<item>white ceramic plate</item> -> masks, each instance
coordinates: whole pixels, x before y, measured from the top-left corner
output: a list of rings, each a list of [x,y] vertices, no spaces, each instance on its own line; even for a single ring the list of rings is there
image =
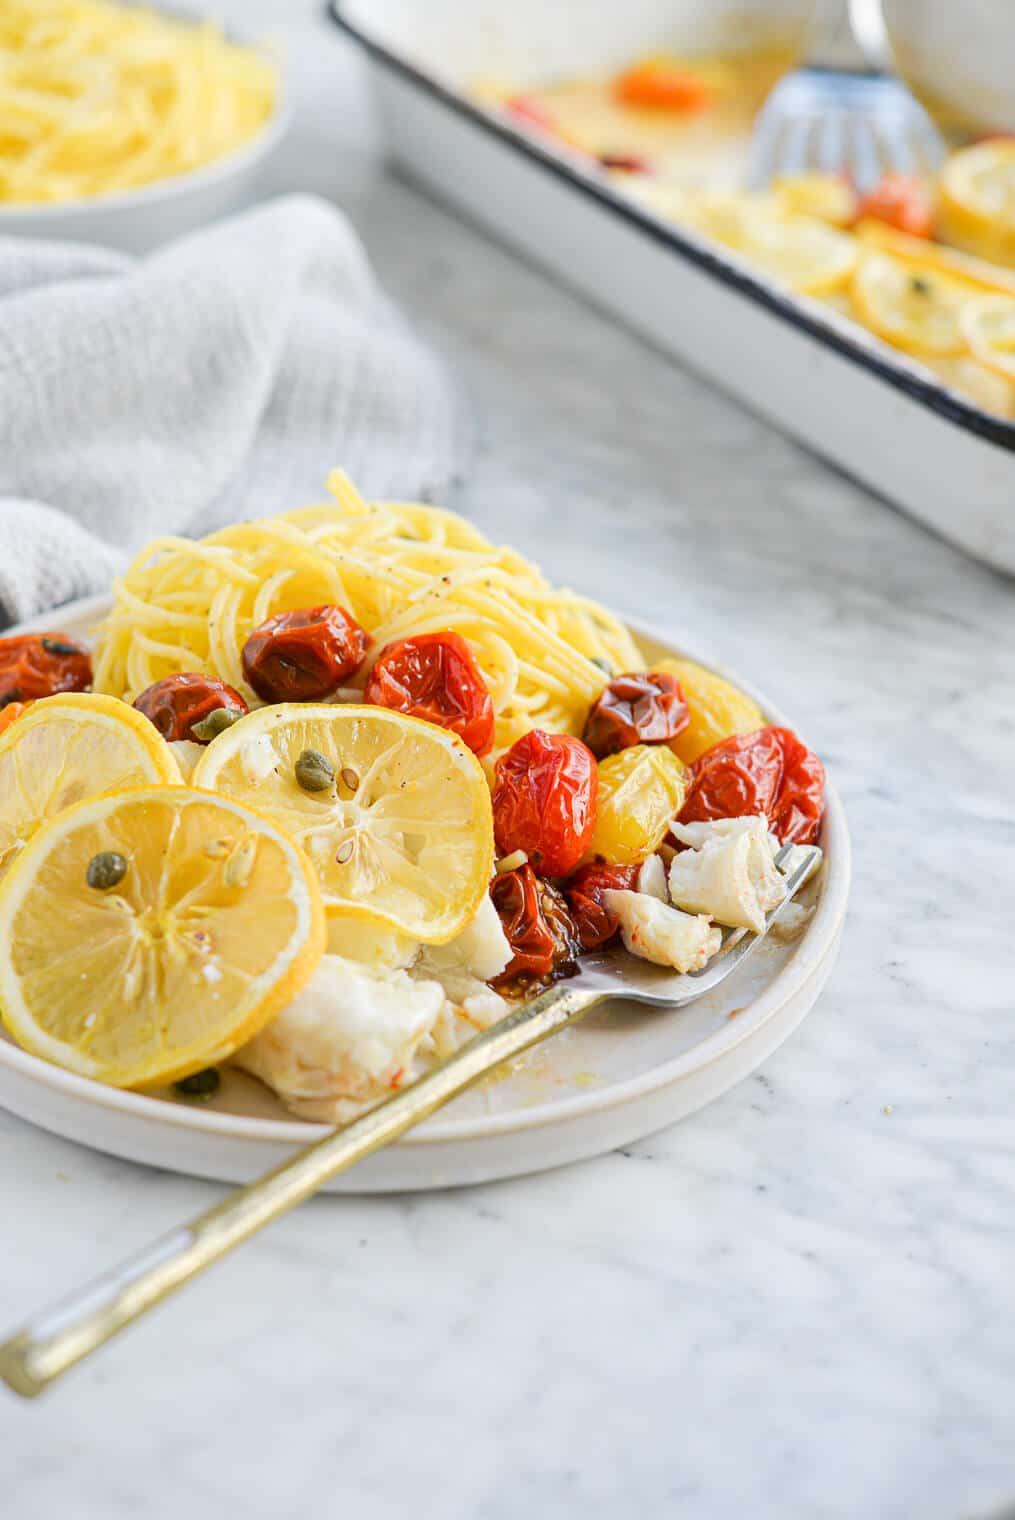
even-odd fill
[[[850,847],[844,814],[834,788],[829,787],[822,840],[826,858],[821,880],[810,889],[818,904],[803,937],[791,945],[766,944],[719,989],[685,1010],[660,1013],[617,1002],[532,1052],[507,1075],[465,1095],[397,1144],[374,1155],[329,1186],[334,1192],[377,1192],[457,1186],[533,1172],[607,1152],[693,1113],[754,1070],[791,1033],[814,1004],[834,963],[845,914],[850,876]],[[171,1170],[221,1180],[247,1181],[285,1157],[293,1147],[327,1132],[324,1126],[294,1120],[265,1088],[243,1073],[227,1069],[215,1101],[202,1107],[173,1096],[153,1097],[110,1089],[42,1062],[0,1036],[0,1106],[53,1132],[108,1153]],[[72,604],[9,632],[54,629],[85,637],[109,605],[105,597]],[[676,652],[645,630],[634,628],[649,656]],[[788,722],[747,683],[730,676],[755,696],[772,721]]]

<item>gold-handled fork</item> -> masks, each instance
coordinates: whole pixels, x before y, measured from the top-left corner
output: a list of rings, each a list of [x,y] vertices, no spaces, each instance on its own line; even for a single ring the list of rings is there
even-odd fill
[[[620,997],[656,1007],[681,1007],[717,987],[758,946],[810,873],[820,852],[808,847],[791,856],[789,846],[775,858],[780,865],[791,859],[784,900],[768,915],[762,934],[728,931],[719,952],[702,971],[681,976],[618,950],[583,958],[580,974],[519,1006],[439,1066],[348,1125],[307,1146],[251,1184],[233,1191],[220,1203],[130,1257],[54,1307],[34,1317],[0,1347],[0,1377],[20,1396],[35,1396],[167,1296],[264,1226],[317,1191],[330,1179],[406,1132],[501,1064],[576,1021],[606,999]]]

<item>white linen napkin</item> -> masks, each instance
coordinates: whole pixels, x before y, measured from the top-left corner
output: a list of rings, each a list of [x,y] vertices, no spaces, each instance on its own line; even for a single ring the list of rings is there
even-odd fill
[[[0,240],[0,625],[105,587],[132,550],[162,533],[202,532],[236,519],[270,514],[320,499],[328,469],[341,464],[367,496],[439,497],[450,477],[455,451],[455,414],[445,380],[378,287],[349,221],[322,199],[289,195],[193,234],[141,260],[83,245]]]

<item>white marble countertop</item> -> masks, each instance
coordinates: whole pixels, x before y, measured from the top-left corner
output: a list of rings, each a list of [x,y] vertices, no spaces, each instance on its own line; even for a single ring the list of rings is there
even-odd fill
[[[850,812],[856,859],[855,896],[839,965],[815,1012],[760,1073],[684,1124],[596,1163],[444,1196],[311,1201],[35,1406],[0,1396],[0,1493],[5,1516],[115,1520],[348,1514],[362,1520],[580,1516],[585,1520],[691,1515],[709,1520],[984,1516],[1015,1495],[1015,1135],[1011,904],[1015,738],[1015,587],[968,561],[380,170],[368,124],[359,62],[305,0],[218,7],[289,25],[298,114],[293,143],[275,178],[333,194],[353,214],[384,280],[455,374],[467,427],[461,475],[450,502],[540,557],[549,571],[669,627],[755,674],[827,758]],[[220,1189],[91,1154],[0,1114],[5,1323],[218,1197]]]

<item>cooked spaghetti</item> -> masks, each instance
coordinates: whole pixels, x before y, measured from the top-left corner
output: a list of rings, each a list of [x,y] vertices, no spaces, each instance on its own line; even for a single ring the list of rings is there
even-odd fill
[[[0,203],[62,202],[120,192],[194,170],[237,149],[261,129],[274,111],[277,86],[276,69],[262,52],[230,43],[213,24],[193,24],[144,9],[94,0],[4,0],[0,8]]]
[[[327,602],[343,606],[373,637],[373,659],[390,641],[439,630],[453,630],[468,641],[492,696],[496,718],[495,751],[504,750],[528,730],[581,733],[588,711],[609,675],[644,664],[631,635],[613,615],[594,602],[550,585],[537,568],[512,549],[493,546],[477,529],[452,512],[414,503],[365,503],[341,472],[328,478],[335,501],[225,528],[201,540],[165,538],[148,545],[114,586],[114,606],[98,630],[94,689],[130,699],[160,678],[189,670],[213,674],[240,692],[252,707],[260,704],[245,677],[241,654],[249,632],[275,613]],[[370,657],[355,679],[361,688],[370,674]]]

